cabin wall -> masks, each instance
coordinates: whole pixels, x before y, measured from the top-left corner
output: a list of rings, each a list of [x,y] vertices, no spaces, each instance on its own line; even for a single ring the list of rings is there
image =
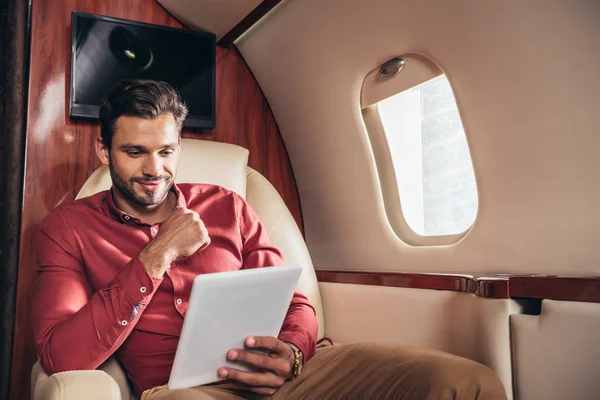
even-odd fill
[[[600,55],[598,49],[600,2],[591,0],[471,1],[407,0],[308,0],[283,2],[236,42],[271,105],[289,152],[302,201],[307,244],[317,270],[367,270],[441,273],[595,275],[600,272],[600,212],[598,106]],[[395,234],[388,221],[374,154],[360,106],[362,84],[370,72],[389,59],[409,53],[424,55],[437,63],[450,81],[459,109],[472,158],[479,199],[478,215],[471,229],[457,243],[447,246],[410,246]]]
[[[59,203],[74,199],[86,179],[99,164],[93,149],[93,142],[99,131],[98,123],[70,120],[68,114],[70,71],[71,11],[81,11],[181,28],[179,23],[157,3],[143,0],[61,1],[33,0],[31,24],[32,31],[30,73],[24,190],[22,221],[12,368],[11,399],[29,399],[29,382],[31,369],[36,359],[30,328],[30,308],[35,289],[35,270],[34,241],[37,227],[45,215]],[[296,186],[285,148],[270,109],[252,75],[236,49],[217,48],[217,127],[211,131],[184,131],[184,137],[212,140],[237,144],[250,149],[249,165],[263,174],[278,190],[301,228],[302,220]]]

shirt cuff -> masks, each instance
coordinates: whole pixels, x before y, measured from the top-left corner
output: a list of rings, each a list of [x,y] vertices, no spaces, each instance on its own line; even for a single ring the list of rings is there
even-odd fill
[[[297,348],[302,352],[302,367],[307,362],[309,358],[311,358],[315,351],[310,351],[308,343],[302,343],[304,346],[299,343],[304,342],[305,341],[298,340],[298,335],[293,333],[286,333],[279,334],[279,340],[292,345]]]
[[[132,305],[140,304],[144,305],[148,303],[164,278],[155,278],[150,276],[142,263],[136,255],[116,279],[124,292],[127,298],[131,301]]]

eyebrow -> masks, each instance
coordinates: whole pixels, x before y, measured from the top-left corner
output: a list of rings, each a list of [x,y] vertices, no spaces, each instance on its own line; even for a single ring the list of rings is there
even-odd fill
[[[146,152],[148,150],[145,146],[141,145],[131,144],[133,143],[128,143],[120,146],[119,149],[123,151],[134,150],[142,152]],[[174,149],[177,147],[177,143],[171,143],[165,145],[161,147],[161,150]]]

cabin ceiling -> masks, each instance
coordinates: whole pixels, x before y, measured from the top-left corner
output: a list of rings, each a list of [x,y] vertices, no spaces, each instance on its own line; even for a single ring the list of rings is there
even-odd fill
[[[240,22],[254,9],[261,3],[261,0],[195,0],[191,1],[173,0],[157,0],[163,7],[183,24],[189,28],[195,30],[205,30],[215,33],[217,41],[219,40]]]

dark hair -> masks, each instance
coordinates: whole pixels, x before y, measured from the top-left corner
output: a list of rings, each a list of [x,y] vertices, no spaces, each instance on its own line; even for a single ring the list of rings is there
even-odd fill
[[[188,111],[187,107],[182,101],[176,90],[168,83],[159,81],[136,79],[126,79],[114,88],[101,105],[99,114],[101,127],[101,136],[103,142],[110,150],[117,120],[120,116],[133,116],[148,119],[152,119],[166,113],[171,113],[180,132]]]

